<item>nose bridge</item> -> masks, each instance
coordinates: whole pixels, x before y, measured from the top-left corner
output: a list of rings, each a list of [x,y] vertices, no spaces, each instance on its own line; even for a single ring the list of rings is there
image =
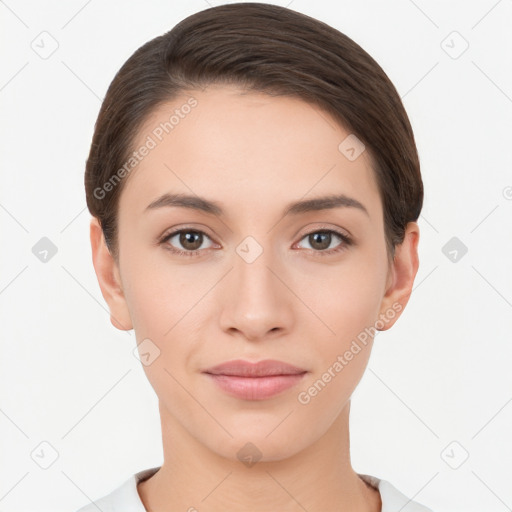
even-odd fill
[[[230,273],[226,298],[222,305],[221,320],[223,330],[235,329],[243,333],[247,338],[256,339],[264,337],[268,332],[278,329],[288,329],[291,321],[290,298],[283,283],[276,277],[275,273],[279,274],[281,266],[273,250],[265,247],[252,236],[247,236],[236,248],[233,257],[233,269]]]

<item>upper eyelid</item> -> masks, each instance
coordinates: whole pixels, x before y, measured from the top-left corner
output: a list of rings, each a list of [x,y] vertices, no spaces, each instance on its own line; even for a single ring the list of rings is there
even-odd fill
[[[207,232],[202,229],[191,227],[185,227],[183,228],[171,229],[170,231],[165,233],[161,236],[160,240],[168,240],[179,234],[183,232],[196,232],[206,236],[207,237],[214,243],[215,243],[213,237],[208,234]]]
[[[311,234],[321,232],[330,232],[337,236],[345,243],[345,239],[352,240],[352,236],[347,232],[344,233],[341,228],[335,228],[324,226],[320,226],[318,227],[309,229],[305,232],[301,234],[299,240],[295,244]],[[192,231],[200,233],[209,238],[214,245],[219,245],[207,232],[199,228],[185,226],[185,227],[175,229],[162,236],[161,240],[166,240],[167,242],[172,238],[182,232]],[[202,249],[196,249],[195,251],[202,251]],[[294,236],[300,236],[298,234]],[[187,251],[190,252],[195,252],[193,251]]]
[[[351,234],[346,228],[336,227],[332,227],[325,223],[319,222],[320,226],[315,227],[303,228],[307,230],[301,235],[304,236],[319,231],[328,231],[339,232],[347,237],[352,238]],[[162,235],[162,238],[172,235],[174,235],[182,231],[194,231],[202,233],[212,238],[214,238],[203,228],[197,228],[193,226],[189,226],[185,225],[184,227],[172,228],[167,232]],[[300,233],[301,229],[293,236],[296,237]],[[314,222],[309,224],[315,224]]]
[[[302,233],[301,238],[310,234],[323,231],[332,232],[340,236],[344,236],[348,238],[352,238],[352,235],[345,229],[338,227],[331,227],[324,225],[313,228],[309,228],[304,232]],[[299,236],[300,230],[296,236]]]

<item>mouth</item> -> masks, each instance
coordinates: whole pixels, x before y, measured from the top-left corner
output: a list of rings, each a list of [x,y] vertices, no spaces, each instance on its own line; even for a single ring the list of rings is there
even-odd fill
[[[256,363],[240,360],[232,360],[208,369],[203,372],[210,379],[218,385],[225,393],[238,398],[248,400],[263,400],[273,397],[298,384],[309,371],[281,361],[273,360],[266,360]]]

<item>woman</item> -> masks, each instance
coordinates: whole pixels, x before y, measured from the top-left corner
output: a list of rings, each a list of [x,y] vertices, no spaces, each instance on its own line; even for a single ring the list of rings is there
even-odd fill
[[[418,268],[418,220],[423,200],[423,189],[413,132],[397,91],[379,65],[356,43],[332,27],[294,11],[274,5],[247,3],[219,6],[192,15],[165,34],[141,46],[120,69],[109,88],[98,117],[85,174],[87,204],[92,215],[90,236],[96,274],[115,328],[135,331],[140,362],[159,400],[164,456],[163,466],[140,471],[107,496],[79,510],[134,511],[365,511],[430,510],[408,499],[386,480],[355,472],[351,467],[349,437],[350,399],[366,368],[376,331],[390,329],[407,304]]]

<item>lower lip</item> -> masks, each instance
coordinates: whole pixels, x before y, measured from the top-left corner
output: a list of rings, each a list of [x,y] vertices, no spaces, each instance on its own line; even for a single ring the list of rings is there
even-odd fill
[[[219,387],[227,393],[240,399],[253,400],[262,400],[270,398],[294,386],[300,382],[304,376],[306,372],[300,374],[286,375],[280,375],[264,377],[248,377],[221,375],[207,374]]]

